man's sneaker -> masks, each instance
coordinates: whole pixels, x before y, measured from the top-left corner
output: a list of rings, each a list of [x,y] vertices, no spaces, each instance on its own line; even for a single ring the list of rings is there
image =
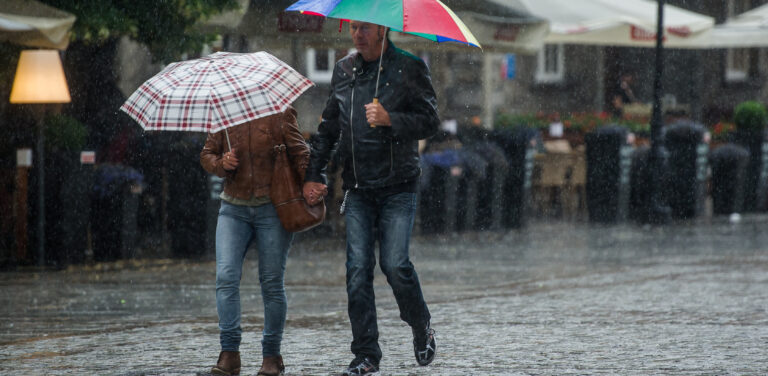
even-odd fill
[[[413,343],[414,347],[414,353],[418,364],[422,366],[429,365],[434,360],[436,353],[435,331],[431,328],[429,323],[427,323],[426,328],[417,329],[412,327],[412,330],[414,337]]]
[[[349,366],[342,374],[342,376],[380,376],[378,365],[372,361],[369,357],[362,357],[358,356],[351,362]]]

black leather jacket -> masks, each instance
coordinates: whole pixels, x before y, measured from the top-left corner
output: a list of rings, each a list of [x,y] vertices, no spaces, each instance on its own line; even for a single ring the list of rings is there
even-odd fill
[[[379,81],[379,101],[390,116],[392,126],[370,127],[366,120],[364,105],[373,101],[376,82],[375,68],[363,73],[362,57],[358,53],[351,54],[337,62],[333,72],[331,93],[323,113],[317,136],[311,141],[311,157],[305,180],[327,184],[325,170],[337,141],[340,164],[343,168],[343,189],[362,189],[386,187],[416,180],[420,174],[418,147],[418,140],[433,136],[439,127],[435,95],[428,69],[423,61],[390,43],[383,56],[381,75]]]

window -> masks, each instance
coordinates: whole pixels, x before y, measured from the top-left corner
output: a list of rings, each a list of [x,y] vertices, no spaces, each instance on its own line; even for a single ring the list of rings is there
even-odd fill
[[[747,80],[751,69],[751,64],[750,49],[742,48],[732,48],[726,50],[725,63],[725,81],[730,82],[741,82]],[[727,5],[727,16],[730,18],[738,15],[750,9],[751,0],[728,0]]]
[[[564,53],[564,46],[561,44],[547,44],[538,53],[538,62],[536,74],[536,81],[540,83],[561,83],[564,79],[564,68],[565,64]]]
[[[319,83],[330,83],[331,81],[333,69],[336,59],[336,51],[332,49],[317,49],[311,48],[306,51],[307,70],[308,78],[313,81]]]
[[[750,49],[742,48],[732,48],[727,50],[726,55],[726,66],[725,79],[730,82],[745,81],[747,80],[750,68]]]

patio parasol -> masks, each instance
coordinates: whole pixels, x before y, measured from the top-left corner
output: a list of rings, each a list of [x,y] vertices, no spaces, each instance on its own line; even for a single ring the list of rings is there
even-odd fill
[[[163,70],[143,83],[126,101],[120,108],[147,130],[193,131],[213,133],[249,121],[285,111],[289,105],[314,84],[287,64],[266,52],[246,53],[218,52],[202,58],[172,63]]]
[[[25,46],[48,48],[53,48],[62,50],[66,49],[69,42],[69,32],[77,18],[72,14],[35,0],[1,0],[0,5],[0,41],[6,41]]]

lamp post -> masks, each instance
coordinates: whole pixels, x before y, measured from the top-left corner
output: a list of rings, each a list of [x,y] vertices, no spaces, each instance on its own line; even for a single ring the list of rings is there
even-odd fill
[[[649,166],[650,202],[647,208],[649,212],[647,216],[648,221],[652,223],[661,224],[666,223],[670,217],[670,209],[661,201],[661,188],[662,184],[661,179],[664,172],[664,157],[662,153],[663,141],[661,135],[663,125],[663,121],[661,101],[661,95],[663,88],[663,84],[662,80],[664,64],[664,49],[663,45],[664,33],[664,12],[665,0],[658,0],[658,6],[656,40],[656,48],[653,95],[653,105],[651,121],[651,127],[649,159]]]
[[[45,177],[44,168],[44,118],[47,104],[62,103],[69,103],[71,100],[58,50],[23,50],[20,56],[10,96],[10,103],[19,104],[31,104],[39,108],[35,110],[38,136],[36,146],[38,178],[37,243],[37,251],[38,265],[43,266],[45,262],[45,196],[44,181]]]

